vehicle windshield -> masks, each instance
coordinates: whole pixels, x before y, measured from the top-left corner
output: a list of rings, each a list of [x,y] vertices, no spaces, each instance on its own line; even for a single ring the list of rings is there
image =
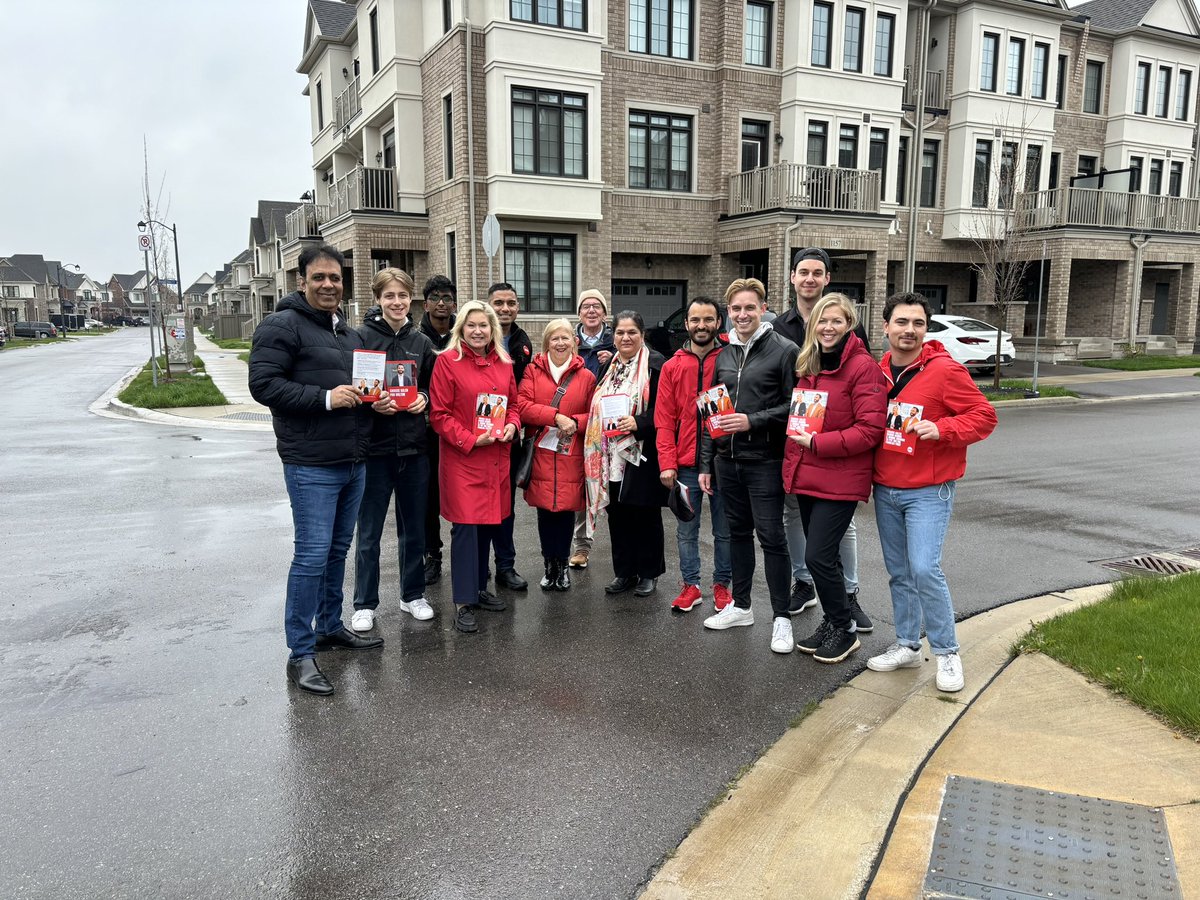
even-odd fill
[[[966,331],[983,332],[988,332],[996,330],[994,326],[982,321],[971,319],[956,319],[950,323]]]

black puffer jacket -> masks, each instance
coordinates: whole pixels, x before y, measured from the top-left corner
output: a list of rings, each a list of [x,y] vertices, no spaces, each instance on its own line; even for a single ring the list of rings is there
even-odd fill
[[[806,328],[804,320],[799,313],[797,307],[793,304],[785,313],[779,316],[771,322],[773,331],[795,343],[798,347],[802,347],[805,338]],[[871,348],[866,329],[860,321],[853,330],[863,343],[865,348],[870,352]]]
[[[509,337],[507,351],[512,359],[514,368],[514,377],[519,387],[526,367],[531,361],[533,356],[531,340],[526,332],[518,325],[513,323]]]
[[[416,363],[418,391],[424,394],[428,403],[429,388],[436,352],[431,341],[408,320],[399,332],[395,332],[382,316],[377,313],[368,317],[358,331],[365,349],[386,352],[388,361],[411,360]],[[426,416],[399,411],[392,415],[374,415],[369,450],[369,456],[402,456],[424,453],[426,449]]]
[[[799,348],[789,340],[774,332],[770,323],[765,323],[747,346],[737,342],[734,334],[717,359],[712,384],[725,384],[737,412],[748,414],[751,429],[713,440],[705,430],[701,446],[700,473],[712,473],[715,455],[742,461],[782,460],[784,456],[786,424],[792,391],[796,383],[795,368]]]
[[[353,351],[363,347],[360,335],[339,318],[335,327],[332,314],[312,308],[300,291],[281,299],[276,311],[264,318],[254,333],[249,366],[249,388],[255,400],[271,409],[278,452],[284,464],[317,466],[344,464],[365,459],[371,424],[366,416],[374,415],[367,406],[326,410],[326,392],[351,382]]]

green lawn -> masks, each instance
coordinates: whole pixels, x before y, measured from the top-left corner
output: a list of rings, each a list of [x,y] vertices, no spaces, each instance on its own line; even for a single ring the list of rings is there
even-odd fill
[[[1142,355],[1116,359],[1079,361],[1080,365],[1091,367],[1113,369],[1125,371],[1142,371],[1187,368],[1200,368],[1200,355],[1172,356]]]
[[[248,364],[250,356],[250,351],[240,352],[238,355],[238,359]]]
[[[1031,380],[1009,379],[1003,379],[1000,387],[1012,389],[1011,391],[996,392],[990,384],[985,385],[981,384],[980,388],[987,398],[995,402],[1003,402],[1028,399],[1023,392],[1031,390],[1032,384]],[[1039,385],[1039,397],[1079,397],[1076,393],[1067,389],[1055,386]]]
[[[160,371],[158,388],[154,387],[149,363],[117,397],[121,401],[140,408],[151,409],[227,405],[228,401],[208,377],[179,372],[177,367],[173,369],[171,380],[166,380],[163,368],[163,357],[159,357]],[[204,370],[203,362],[198,357],[192,361],[195,369]]]
[[[215,344],[222,349],[231,350],[250,350],[252,345],[250,341],[241,339],[217,339],[209,336],[209,339]]]
[[[1162,718],[1166,723],[1192,736],[1200,736],[1200,572],[1173,578],[1140,578],[1119,582],[1107,599],[1038,624],[1014,648],[1019,652],[1043,652]]]
[[[4,350],[47,345],[64,339],[62,338],[48,338],[44,339],[36,338],[9,337],[6,342]]]

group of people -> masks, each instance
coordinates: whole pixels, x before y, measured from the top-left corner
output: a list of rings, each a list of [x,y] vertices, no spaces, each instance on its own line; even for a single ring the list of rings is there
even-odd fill
[[[420,620],[435,616],[424,589],[442,575],[440,518],[450,522],[451,586],[457,631],[478,631],[477,612],[507,609],[498,589],[527,590],[517,570],[513,528],[517,483],[536,514],[545,592],[571,589],[570,569],[588,567],[595,530],[607,518],[614,575],[604,592],[649,597],[666,571],[662,507],[677,509],[676,536],[682,587],[671,608],[686,613],[703,603],[699,534],[705,498],[713,540],[712,613],[703,626],[718,631],[755,622],[750,598],[759,542],[772,611],[771,651],[801,651],[826,664],[845,660],[874,625],[858,603],[856,509],[872,497],[895,611],[896,643],[867,663],[879,672],[920,665],[923,633],[938,660],[937,687],[952,692],[964,686],[953,609],[940,561],[957,479],[964,473],[967,444],[985,438],[997,424],[993,408],[938,342],[924,340],[930,309],[921,294],[894,294],[883,307],[889,350],[877,363],[849,297],[823,294],[830,280],[830,259],[819,247],[802,250],[792,260],[793,308],[767,322],[764,288],[756,278],[737,279],[719,300],[695,296],[686,307],[687,342],[668,359],[649,347],[641,314],[628,309],[611,316],[603,293],[588,289],[579,296],[576,322],[560,317],[544,325],[539,354],[516,322],[520,304],[514,286],[501,282],[459,308],[453,283],[436,275],[424,287],[424,315],[418,327],[410,315],[415,286],[407,272],[387,267],[373,278],[374,307],[357,330],[340,316],[342,254],[325,244],[302,251],[299,286],[255,332],[250,364],[250,391],[271,410],[296,532],[285,610],[289,679],[304,691],[327,695],[335,690],[315,661],[319,650],[380,648],[383,638],[370,636],[379,604],[379,550],[387,512],[394,501],[400,566],[400,609]],[[416,396],[401,405],[387,393],[372,403],[350,385],[353,352],[364,348],[413,364]],[[345,559],[357,529],[354,611],[349,629],[341,621]],[[795,640],[791,618],[820,602],[823,618],[810,636]],[[798,397],[817,426],[790,429]],[[494,548],[496,592],[488,590]],[[908,440],[885,442],[892,431]]]

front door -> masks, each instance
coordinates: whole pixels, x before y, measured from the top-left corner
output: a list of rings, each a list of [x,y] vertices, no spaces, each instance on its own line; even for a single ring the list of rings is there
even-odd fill
[[[1171,333],[1168,320],[1168,313],[1170,293],[1170,283],[1158,282],[1155,286],[1155,294],[1152,312],[1152,319],[1150,333],[1154,335],[1166,335]]]

